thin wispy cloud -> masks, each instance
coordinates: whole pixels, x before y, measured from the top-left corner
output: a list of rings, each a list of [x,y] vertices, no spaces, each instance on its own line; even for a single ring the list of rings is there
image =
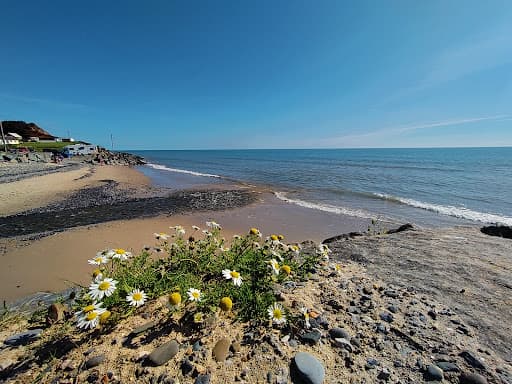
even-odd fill
[[[65,102],[57,100],[48,99],[31,97],[22,96],[0,93],[0,99],[24,103],[37,104],[59,108],[77,108],[81,109],[84,108],[88,108],[88,106],[83,104],[77,103]]]
[[[340,145],[356,145],[358,146],[370,144],[372,140],[387,137],[395,136],[400,134],[422,130],[434,129],[444,127],[460,126],[475,123],[486,121],[492,121],[497,122],[510,120],[512,117],[511,115],[502,114],[500,115],[475,117],[444,120],[440,121],[388,127],[362,133],[354,134],[350,134],[329,138],[321,139],[318,144],[321,145],[335,146]]]

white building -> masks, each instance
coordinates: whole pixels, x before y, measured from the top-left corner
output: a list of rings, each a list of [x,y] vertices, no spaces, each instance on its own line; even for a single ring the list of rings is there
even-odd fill
[[[81,143],[83,144],[76,144],[68,145],[63,148],[64,152],[65,155],[70,156],[85,155],[89,155],[94,154],[98,152],[97,146],[95,145],[89,144],[85,144]]]
[[[19,144],[21,140],[22,142],[22,137],[19,135],[15,133],[7,133],[5,136],[5,143],[4,142],[4,141],[0,134],[0,144],[15,144]]]

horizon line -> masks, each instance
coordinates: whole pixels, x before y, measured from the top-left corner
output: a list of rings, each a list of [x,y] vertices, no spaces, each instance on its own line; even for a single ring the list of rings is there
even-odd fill
[[[167,149],[113,149],[115,151],[232,151],[255,150],[333,150],[348,149],[352,150],[356,149],[471,149],[494,148],[512,148],[512,144],[507,145],[492,146],[440,146],[408,147],[322,147],[308,148],[304,147],[290,148],[195,148]]]

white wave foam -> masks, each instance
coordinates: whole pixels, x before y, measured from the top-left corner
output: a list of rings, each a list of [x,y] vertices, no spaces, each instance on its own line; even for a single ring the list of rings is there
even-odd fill
[[[297,199],[293,199],[286,197],[286,192],[274,192],[274,195],[279,199],[288,203],[294,204],[303,207],[337,214],[341,215],[345,215],[363,218],[371,219],[376,216],[371,214],[360,210],[354,210],[343,207],[336,206],[327,204],[319,204]]]
[[[188,174],[196,176],[209,177],[218,178],[222,178],[219,175],[203,173],[180,169],[172,168],[162,165],[150,163],[146,164],[146,165],[150,167],[155,169],[162,170],[179,173]]]
[[[411,199],[398,197],[386,194],[374,193],[377,197],[391,201],[395,201],[400,203],[449,216],[480,222],[488,224],[495,224],[495,223],[507,225],[512,225],[512,217],[501,216],[494,214],[475,211],[464,207],[446,206],[427,203]]]

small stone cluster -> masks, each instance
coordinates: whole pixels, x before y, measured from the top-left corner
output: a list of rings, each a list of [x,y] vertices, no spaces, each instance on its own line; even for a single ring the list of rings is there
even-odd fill
[[[127,153],[119,152],[114,152],[107,150],[103,148],[100,148],[97,154],[92,155],[88,162],[92,164],[99,165],[122,165],[131,166],[147,164],[142,157]]]

